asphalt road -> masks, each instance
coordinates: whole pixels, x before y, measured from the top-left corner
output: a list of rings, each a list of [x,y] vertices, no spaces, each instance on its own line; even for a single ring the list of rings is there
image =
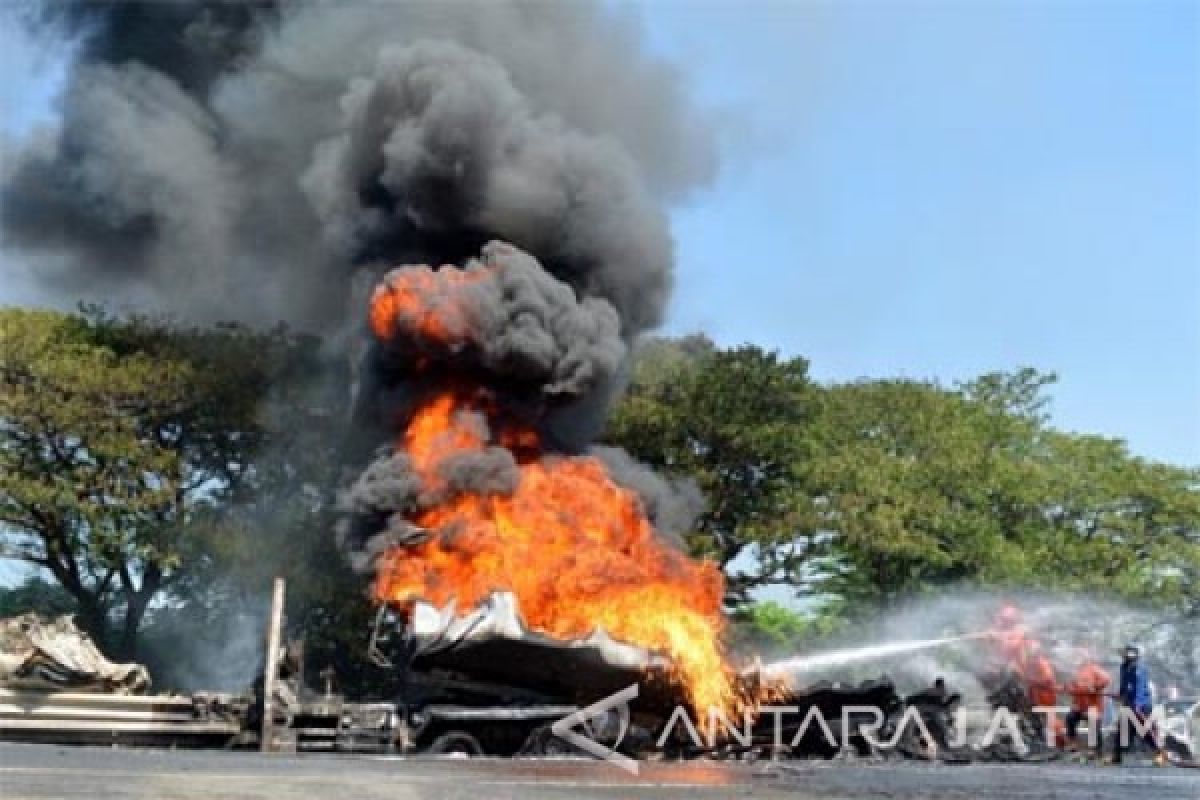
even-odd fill
[[[0,799],[15,800],[50,798],[100,800],[300,800],[401,800],[435,798],[453,800],[489,800],[507,798],[713,798],[736,797],[826,800],[885,798],[894,800],[1011,800],[1015,798],[1052,798],[1059,800],[1195,800],[1200,799],[1200,771],[1139,767],[1109,768],[1050,765],[994,766],[932,766],[906,763],[869,766],[824,763],[734,764],[704,762],[641,764],[638,777],[599,762],[533,760],[441,760],[421,758],[330,756],[261,756],[257,754],[195,751],[159,751],[0,744]]]

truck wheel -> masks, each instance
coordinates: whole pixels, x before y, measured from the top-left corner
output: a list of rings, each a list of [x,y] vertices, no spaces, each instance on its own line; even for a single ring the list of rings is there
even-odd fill
[[[577,755],[580,751],[553,734],[549,726],[545,726],[536,729],[529,734],[519,751],[517,755],[528,756],[564,756]]]
[[[470,734],[463,731],[451,731],[438,736],[428,747],[427,752],[431,754],[460,754],[472,757],[482,756],[484,752],[482,747],[476,738]]]

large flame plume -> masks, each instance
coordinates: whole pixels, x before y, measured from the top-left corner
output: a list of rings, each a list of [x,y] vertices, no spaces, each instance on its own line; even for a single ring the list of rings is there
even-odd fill
[[[418,599],[470,611],[497,590],[514,592],[525,623],[532,629],[562,639],[584,638],[599,627],[616,639],[668,655],[678,682],[693,709],[732,711],[735,704],[733,677],[721,650],[723,581],[719,570],[710,563],[693,561],[657,535],[636,493],[617,484],[599,457],[553,452],[536,426],[506,406],[504,394],[487,385],[483,370],[454,369],[456,363],[470,362],[478,343],[479,292],[501,277],[499,268],[473,264],[468,269],[411,267],[394,270],[375,291],[369,310],[370,329],[383,346],[401,346],[412,355],[410,367],[421,374],[394,447],[418,482],[417,499],[404,515],[408,522],[429,533],[426,539],[387,550],[377,565],[375,598],[403,609]],[[499,452],[512,471],[506,482],[462,479],[463,464]]]
[[[459,528],[512,540],[511,520],[544,527],[541,517],[497,508],[526,508],[525,494],[584,497],[583,483],[610,505],[567,525],[580,541],[570,574],[598,575],[574,591],[591,598],[607,593],[610,609],[651,585],[682,596],[678,610],[638,633],[589,604],[592,621],[631,641],[670,650],[698,686],[701,660],[684,658],[682,640],[703,641],[709,662],[716,659],[718,577],[713,569],[689,564],[651,534],[686,529],[697,498],[612,449],[588,448],[621,381],[629,341],[661,322],[672,284],[674,258],[666,208],[716,177],[717,136],[674,69],[646,52],[635,20],[602,2],[522,3],[131,2],[56,1],[20,17],[37,27],[39,43],[57,44],[67,66],[55,120],[12,148],[0,177],[0,236],[48,287],[72,286],[200,322],[237,318],[257,325],[279,320],[328,336],[331,352],[348,343],[345,310],[359,320],[361,277],[376,279],[380,263],[454,263],[393,273],[368,322],[376,342],[365,355],[350,347],[352,406],[343,457],[358,464],[379,441],[380,422],[400,438],[395,452],[372,461],[342,497],[349,512],[338,531],[355,566],[368,566],[385,542],[420,536],[416,524],[439,525],[425,555]],[[447,401],[452,427],[467,418],[474,438],[434,458],[409,447],[443,438],[409,428],[435,420]],[[566,632],[589,625],[564,611],[540,612],[536,598],[522,597],[533,625]],[[612,563],[581,555],[591,538],[607,538]],[[494,238],[512,242],[537,257],[485,246],[482,261],[464,263]],[[479,560],[475,584],[508,586],[515,578],[495,575]],[[550,563],[562,533],[538,530],[539,549]],[[698,633],[668,633],[668,623]]]

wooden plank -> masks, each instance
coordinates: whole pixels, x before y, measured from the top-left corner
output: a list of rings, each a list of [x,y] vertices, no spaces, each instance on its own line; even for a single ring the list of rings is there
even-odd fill
[[[285,581],[277,576],[273,583],[272,601],[268,623],[263,688],[263,715],[260,742],[261,752],[271,752],[276,749],[274,715],[274,695],[278,676],[281,635],[285,590]]]

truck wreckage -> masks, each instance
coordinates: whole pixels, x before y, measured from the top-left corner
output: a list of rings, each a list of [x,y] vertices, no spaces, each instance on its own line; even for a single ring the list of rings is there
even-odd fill
[[[887,679],[851,685],[823,682],[801,688],[775,688],[769,713],[748,715],[745,724],[688,736],[671,710],[680,702],[666,677],[671,666],[664,657],[614,640],[602,631],[580,640],[560,641],[526,629],[511,594],[497,593],[485,604],[462,616],[453,608],[417,603],[403,625],[381,613],[375,639],[404,657],[392,661],[376,646],[374,658],[402,674],[402,688],[391,702],[356,703],[333,692],[329,679],[321,692],[306,685],[299,646],[279,642],[281,595],[277,598],[267,639],[276,649],[255,687],[244,693],[147,694],[150,679],[143,666],[109,662],[68,616],[49,622],[30,614],[0,622],[0,740],[66,743],[239,748],[294,752],[316,751],[521,756],[582,755],[581,751],[551,731],[552,724],[634,683],[642,688],[622,721],[614,710],[585,719],[585,736],[633,758],[812,758],[865,759],[906,758],[946,762],[1050,760],[1058,755],[1012,685],[998,688],[988,700],[1015,713],[1020,739],[1002,737],[984,747],[957,743],[951,731],[965,721],[978,728],[982,713],[957,715],[962,698],[941,688],[903,697]],[[1190,730],[1174,736],[1178,756],[1190,759]],[[748,686],[765,678],[753,668],[740,676]]]
[[[143,694],[150,687],[150,676],[143,665],[110,662],[67,615],[48,622],[33,614],[27,614],[0,621],[0,740],[51,741],[87,744],[100,743],[220,745],[241,732],[244,711],[235,697],[201,693],[188,696]]]

